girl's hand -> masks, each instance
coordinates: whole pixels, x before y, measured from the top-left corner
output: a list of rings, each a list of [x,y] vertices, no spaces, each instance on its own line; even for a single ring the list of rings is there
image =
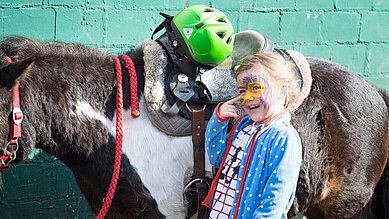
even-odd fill
[[[240,102],[242,95],[240,95],[236,97],[227,101],[220,106],[219,109],[219,115],[225,118],[235,118],[239,116],[238,114],[238,110],[235,106],[234,104]]]

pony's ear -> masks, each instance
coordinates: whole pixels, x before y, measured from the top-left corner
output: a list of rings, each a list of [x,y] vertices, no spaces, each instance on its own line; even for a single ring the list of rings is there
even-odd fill
[[[16,61],[9,64],[0,69],[0,87],[4,87],[11,88],[14,84],[15,82],[21,75],[25,70],[35,59],[34,57],[30,57],[20,61]]]

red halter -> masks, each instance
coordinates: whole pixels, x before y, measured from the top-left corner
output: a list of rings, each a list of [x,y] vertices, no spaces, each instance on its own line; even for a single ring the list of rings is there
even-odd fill
[[[1,155],[0,162],[0,171],[4,171],[8,169],[11,162],[11,161],[16,159],[16,152],[18,149],[18,140],[21,136],[22,133],[21,124],[23,120],[23,112],[21,111],[20,104],[20,87],[18,82],[16,82],[12,89],[13,93],[12,110],[12,120],[10,126],[10,130],[9,141],[3,150],[3,154]],[[10,57],[5,57],[4,60],[10,63],[13,61]]]

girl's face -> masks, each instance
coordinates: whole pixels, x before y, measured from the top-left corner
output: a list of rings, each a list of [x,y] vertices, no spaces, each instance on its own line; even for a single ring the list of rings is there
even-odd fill
[[[248,115],[252,119],[257,122],[260,122],[275,115],[285,109],[283,106],[285,98],[281,95],[280,86],[276,86],[275,82],[271,79],[267,73],[263,74],[260,74],[259,71],[254,71],[253,70],[241,72],[237,77],[238,91],[242,97],[241,104],[244,110]]]

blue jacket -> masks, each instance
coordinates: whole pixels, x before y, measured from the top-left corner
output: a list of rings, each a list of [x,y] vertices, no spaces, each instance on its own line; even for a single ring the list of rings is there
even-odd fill
[[[300,167],[302,159],[302,150],[301,141],[297,132],[290,123],[291,117],[290,113],[286,113],[281,116],[262,129],[261,132],[253,144],[254,146],[247,173],[242,194],[237,194],[242,183],[243,172],[248,158],[248,153],[250,146],[250,141],[248,144],[243,155],[242,162],[239,171],[236,192],[234,198],[235,205],[240,195],[240,203],[238,213],[236,219],[251,218],[259,219],[260,218],[287,218],[287,213],[293,202],[295,194]],[[233,135],[230,141],[227,140],[230,133],[227,132],[228,121],[221,121],[214,113],[207,125],[206,134],[206,149],[208,153],[211,164],[221,170],[223,158],[229,149],[238,132],[248,125],[254,122],[247,115],[230,131]],[[218,176],[217,176],[206,199],[203,203],[209,207],[216,187]],[[229,218],[233,218],[234,212],[237,208],[232,208]]]

